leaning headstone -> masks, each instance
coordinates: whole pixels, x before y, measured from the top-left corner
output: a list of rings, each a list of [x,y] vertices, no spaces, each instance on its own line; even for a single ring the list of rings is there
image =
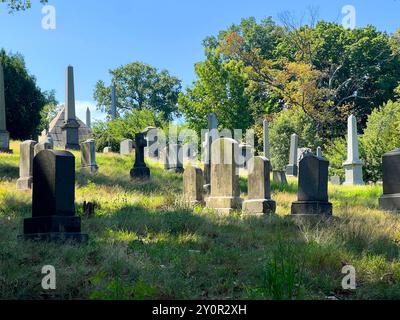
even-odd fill
[[[298,201],[292,204],[292,215],[312,215],[310,216],[323,215],[328,216],[332,215],[332,205],[328,200],[328,175],[329,161],[323,158],[319,158],[308,153],[300,162],[299,173],[299,180]]]
[[[171,172],[179,173],[183,173],[184,172],[183,161],[183,149],[182,145],[178,143],[179,144],[169,144],[167,150],[168,150],[167,155],[166,163],[165,165],[165,169]]]
[[[105,154],[112,153],[112,148],[110,147],[106,147],[103,149],[103,153]]]
[[[397,149],[385,154],[383,157],[383,194],[379,200],[379,204],[381,209],[391,211],[400,211],[400,182],[399,178],[400,170],[400,149]]]
[[[276,209],[276,202],[271,199],[270,180],[270,161],[265,157],[254,157],[249,160],[248,167],[249,172],[248,179],[248,198],[243,204],[243,211],[249,214],[256,215],[261,215],[275,213]]]
[[[147,141],[146,141],[144,133],[138,133],[136,136],[134,143],[135,149],[135,161],[134,166],[131,170],[130,175],[133,178],[145,179],[150,177],[150,170],[147,166],[145,162],[144,155],[144,149],[147,145]]]
[[[357,131],[357,121],[355,116],[351,115],[348,119],[348,139],[347,144],[348,142],[347,161],[343,165],[345,169],[345,173],[346,177],[344,185],[364,185],[362,168],[363,162],[359,158],[359,153]]]
[[[298,173],[297,159],[298,155],[298,138],[297,134],[293,134],[291,137],[290,151],[289,160],[289,164],[286,171],[288,176],[293,176],[297,177]]]
[[[37,141],[29,140],[20,144],[20,163],[19,165],[20,177],[17,181],[17,190],[22,191],[30,190],[32,188],[33,176],[32,172],[33,170],[34,148]]]
[[[53,145],[49,139],[42,142],[38,143],[34,146],[34,156],[35,156],[40,152],[44,150],[46,150],[53,149]]]
[[[188,165],[185,169],[183,177],[184,190],[184,194],[185,200],[192,204],[192,205],[201,204],[204,202],[203,193],[203,187],[204,183],[202,170],[198,166],[192,165]]]
[[[239,151],[239,145],[235,140],[228,138],[219,138],[212,145],[211,170],[211,192],[210,196],[207,200],[207,207],[215,210],[221,213],[229,213],[233,210],[237,209],[241,209],[242,203],[240,196],[239,177],[236,165],[235,156]]]
[[[336,185],[341,185],[341,178],[339,176],[335,175],[330,178],[331,184]]]
[[[285,185],[289,184],[288,183],[286,176],[286,172],[285,171],[277,170],[273,170],[273,182],[277,184]]]
[[[120,154],[123,155],[130,155],[133,151],[133,140],[129,139],[125,139],[127,140],[123,140],[120,144]]]
[[[96,154],[95,141],[93,138],[81,143],[81,169],[89,172],[94,173],[98,171],[98,166],[96,162]]]
[[[65,149],[78,150],[80,149],[79,140],[79,128],[80,126],[76,118],[75,107],[74,79],[73,68],[72,66],[68,66],[66,72],[66,91],[65,112],[65,116],[64,123],[62,127],[62,131],[64,136],[65,145]]]
[[[35,157],[33,163],[33,186],[32,209],[32,218],[24,219],[24,234],[20,238],[28,240],[61,241],[87,242],[89,236],[81,233],[81,218],[75,215],[75,158],[71,153],[66,151],[44,150]]]
[[[0,65],[0,153],[10,153],[12,152],[9,147],[9,132],[7,131],[6,124],[6,113],[5,96],[4,75],[3,68],[1,64]]]

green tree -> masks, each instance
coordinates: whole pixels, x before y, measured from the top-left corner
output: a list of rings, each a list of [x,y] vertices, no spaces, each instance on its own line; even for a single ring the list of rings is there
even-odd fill
[[[3,48],[0,52],[0,62],[4,68],[5,88],[6,112],[7,128],[12,138],[23,140],[36,137],[40,132],[41,112],[44,106],[48,104],[55,104],[54,92],[44,92],[37,86],[35,77],[28,74],[24,59],[21,54],[7,54]]]
[[[181,88],[181,81],[170,75],[168,71],[164,70],[159,71],[155,68],[149,65],[139,62],[134,62],[110,71],[112,79],[112,83],[115,83],[118,99],[117,108],[119,113],[135,110],[136,109],[141,110],[148,109],[163,115],[164,119],[169,121],[178,115],[177,101]],[[94,98],[97,104],[99,110],[111,113],[111,86],[106,86],[103,80],[97,82],[94,94]]]
[[[31,8],[31,0],[0,0],[0,3],[5,3],[9,9],[10,12],[18,11],[22,11]],[[44,4],[48,3],[48,0],[40,0],[40,3]]]

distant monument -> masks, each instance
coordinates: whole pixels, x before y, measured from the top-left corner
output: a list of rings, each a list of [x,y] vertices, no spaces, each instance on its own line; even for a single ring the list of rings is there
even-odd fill
[[[117,103],[116,88],[114,82],[112,85],[111,103],[111,120],[115,120],[117,117]]]
[[[289,164],[287,167],[287,176],[292,176],[297,177],[298,173],[298,141],[299,139],[297,134],[293,134],[291,137],[290,150],[289,160]]]
[[[357,121],[355,116],[351,115],[348,119],[348,138],[347,145],[348,143],[347,161],[343,165],[345,169],[345,173],[346,177],[344,185],[364,185],[362,169],[363,163],[359,158],[359,153],[357,131]]]
[[[89,107],[87,107],[86,114],[86,125],[90,130],[91,128],[91,113]]]
[[[5,94],[4,77],[4,73],[2,65],[0,63],[0,153],[9,153],[13,152],[9,149],[9,133],[6,128],[6,115]]]

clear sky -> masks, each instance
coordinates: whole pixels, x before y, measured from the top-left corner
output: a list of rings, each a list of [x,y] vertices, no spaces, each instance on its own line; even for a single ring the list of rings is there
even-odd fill
[[[23,53],[29,71],[36,76],[38,84],[44,90],[56,89],[57,100],[64,102],[65,92],[65,68],[69,63],[75,67],[75,91],[77,102],[77,115],[84,120],[84,111],[86,106],[90,106],[95,119],[103,117],[95,109],[92,98],[95,83],[102,78],[107,84],[111,81],[107,70],[138,60],[160,68],[165,68],[183,81],[184,86],[189,85],[195,79],[194,64],[204,59],[202,41],[207,36],[216,34],[233,23],[239,23],[242,18],[253,16],[258,20],[271,15],[278,23],[278,14],[284,11],[290,11],[299,16],[306,13],[310,6],[318,8],[320,19],[338,22],[342,21],[342,8],[346,5],[352,5],[356,8],[357,27],[372,24],[383,30],[391,33],[400,27],[400,0],[318,0],[212,0],[79,0],[48,0],[56,8],[56,30],[46,30],[42,29],[42,8],[38,0],[31,0],[34,4],[30,11],[9,14],[4,4],[0,4],[0,46],[9,51]]]

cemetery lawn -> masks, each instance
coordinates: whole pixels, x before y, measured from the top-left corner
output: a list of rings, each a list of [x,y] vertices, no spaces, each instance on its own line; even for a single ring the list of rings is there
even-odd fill
[[[296,200],[297,187],[294,180],[286,187],[273,186],[273,198],[278,204],[277,215],[264,218],[248,218],[237,212],[229,216],[223,216],[199,207],[192,209],[182,202],[182,176],[164,172],[158,164],[151,163],[152,179],[148,182],[132,182],[128,174],[134,160],[128,156],[97,154],[99,173],[93,176],[79,173],[80,155],[75,152],[77,169],[76,186],[76,206],[78,215],[82,215],[84,201],[96,202],[98,206],[94,217],[82,217],[83,232],[89,234],[90,239],[88,245],[64,245],[23,242],[16,240],[22,229],[23,219],[31,215],[31,192],[16,192],[15,185],[18,177],[19,149],[18,142],[12,142],[13,155],[0,155],[0,299],[396,299],[400,297],[400,217],[395,214],[378,210],[378,198],[382,192],[381,187],[354,187],[330,186],[330,199],[334,206],[335,218],[322,222],[295,220],[289,216],[291,202]],[[51,293],[41,288],[42,269],[44,265],[53,265],[57,273],[57,289]],[[342,290],[342,268],[347,264],[356,268],[357,290],[350,291]],[[241,178],[241,186],[245,197],[246,179]]]

